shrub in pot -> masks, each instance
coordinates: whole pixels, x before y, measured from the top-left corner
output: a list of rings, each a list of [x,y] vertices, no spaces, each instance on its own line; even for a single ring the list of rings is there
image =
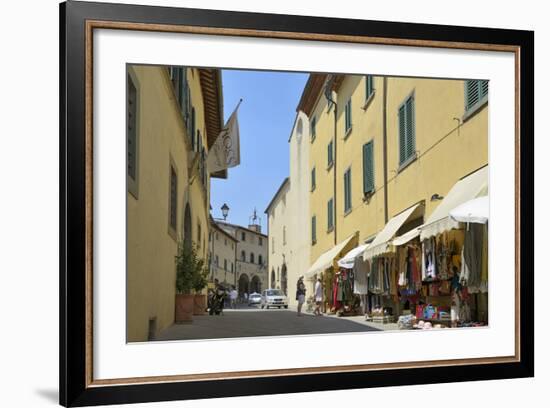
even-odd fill
[[[192,292],[197,281],[197,275],[203,272],[204,266],[204,261],[198,257],[195,245],[184,242],[178,242],[178,251],[176,257],[176,288],[175,311],[175,322],[178,323],[192,322],[193,318],[194,300],[195,296]]]

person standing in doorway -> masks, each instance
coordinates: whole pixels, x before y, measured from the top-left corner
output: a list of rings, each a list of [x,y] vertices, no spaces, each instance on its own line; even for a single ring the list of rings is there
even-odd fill
[[[300,276],[300,277],[297,282],[296,299],[298,302],[297,314],[298,316],[302,316],[302,308],[305,301],[306,288],[304,283],[303,280],[303,276]]]
[[[316,316],[320,316],[322,315],[321,311],[321,307],[323,299],[323,290],[321,280],[321,278],[318,278],[315,284],[314,293],[316,308],[315,306],[314,315]]]

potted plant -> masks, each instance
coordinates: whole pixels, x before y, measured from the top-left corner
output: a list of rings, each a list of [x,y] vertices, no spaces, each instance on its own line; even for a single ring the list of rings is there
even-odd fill
[[[195,273],[193,279],[194,300],[194,304],[193,315],[203,315],[206,313],[207,305],[207,294],[202,293],[203,289],[207,286],[208,282],[207,275],[208,277],[208,271],[205,267],[204,259],[197,258],[196,267],[194,271]]]
[[[175,311],[175,323],[192,322],[193,318],[194,300],[194,295],[192,292],[197,281],[197,275],[203,271],[204,267],[204,261],[197,256],[197,252],[194,244],[189,245],[187,242],[180,242],[178,245],[178,251],[176,257],[176,288]]]

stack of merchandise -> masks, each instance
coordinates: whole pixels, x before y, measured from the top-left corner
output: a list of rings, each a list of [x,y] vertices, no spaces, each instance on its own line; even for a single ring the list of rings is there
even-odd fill
[[[398,318],[398,323],[397,321],[398,329],[401,330],[408,330],[413,329],[413,327],[416,323],[416,316],[411,314],[407,315],[403,315]]]

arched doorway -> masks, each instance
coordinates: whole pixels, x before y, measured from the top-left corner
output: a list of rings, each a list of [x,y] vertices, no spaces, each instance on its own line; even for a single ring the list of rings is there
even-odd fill
[[[281,289],[287,296],[287,286],[288,288],[287,281],[287,269],[286,264],[283,264],[281,272]]]
[[[252,279],[250,284],[250,288],[251,292],[261,293],[261,283],[260,279],[256,274]]]
[[[247,275],[243,273],[243,274],[240,275],[238,282],[238,296],[242,298],[244,293],[250,293],[250,289],[249,285],[250,281],[248,275]]]
[[[184,217],[183,234],[184,245],[186,249],[190,249],[192,246],[192,223],[191,212],[190,207],[188,202],[185,207],[184,213]]]
[[[275,286],[275,282],[276,278],[275,275],[275,271],[272,267],[271,275],[270,288],[274,288]]]

